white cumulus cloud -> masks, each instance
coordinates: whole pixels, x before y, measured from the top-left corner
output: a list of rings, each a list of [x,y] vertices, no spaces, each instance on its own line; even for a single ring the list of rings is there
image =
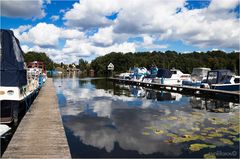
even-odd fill
[[[5,0],[1,0],[1,16],[11,17],[16,18],[14,17],[32,18],[43,18],[46,14],[43,8],[43,5],[45,2],[44,0],[28,0],[20,1],[14,0],[16,1]],[[50,2],[51,1],[47,0],[46,3]]]

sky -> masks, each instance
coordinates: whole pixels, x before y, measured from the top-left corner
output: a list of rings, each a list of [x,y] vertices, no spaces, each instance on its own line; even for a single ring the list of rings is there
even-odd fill
[[[59,63],[63,62],[68,64],[73,63],[77,63],[80,58],[90,61],[97,57],[112,52],[121,52],[125,53],[130,52],[157,51],[162,51],[173,50],[179,52],[186,53],[194,51],[201,51],[222,50],[228,52],[240,50],[240,32],[239,11],[240,7],[239,0],[204,0],[200,1],[194,0],[20,0],[1,0],[1,29],[9,29],[13,30],[15,35],[20,41],[23,52],[33,51],[44,52],[54,61]]]

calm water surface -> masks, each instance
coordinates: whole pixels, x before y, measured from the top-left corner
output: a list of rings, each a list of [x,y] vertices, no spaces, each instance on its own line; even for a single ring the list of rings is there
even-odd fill
[[[214,156],[223,158],[228,157],[235,158],[239,158],[239,107],[237,104],[181,95],[181,94],[150,90],[140,87],[115,84],[104,79],[78,78],[55,78],[54,83],[57,89],[57,94],[61,113],[71,153],[73,158],[88,157],[190,157],[205,157]]]

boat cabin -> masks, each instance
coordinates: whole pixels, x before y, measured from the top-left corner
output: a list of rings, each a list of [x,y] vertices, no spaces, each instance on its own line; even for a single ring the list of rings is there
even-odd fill
[[[231,82],[232,76],[233,78],[233,73],[229,70],[212,70],[214,71],[209,71],[207,77],[206,82],[204,83],[213,84],[230,84]]]

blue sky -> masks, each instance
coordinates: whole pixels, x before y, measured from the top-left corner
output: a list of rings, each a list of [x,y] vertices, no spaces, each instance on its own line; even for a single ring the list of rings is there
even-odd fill
[[[239,38],[240,34],[239,25],[239,0],[204,0],[200,1],[192,0],[150,0],[146,1],[142,0],[82,0],[78,1],[68,0],[17,1],[14,3],[2,0],[1,3],[1,29],[12,29],[16,37],[20,40],[22,48],[25,52],[34,50],[37,51],[46,52],[54,61],[68,63],[77,62],[79,58],[83,58],[89,61],[99,56],[101,56],[113,51],[118,52],[164,51],[168,50],[172,50],[185,53],[193,51],[205,51],[219,49],[229,52],[234,51],[239,51]]]

